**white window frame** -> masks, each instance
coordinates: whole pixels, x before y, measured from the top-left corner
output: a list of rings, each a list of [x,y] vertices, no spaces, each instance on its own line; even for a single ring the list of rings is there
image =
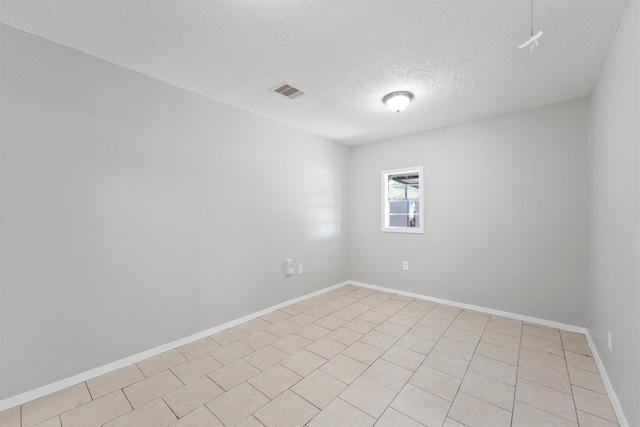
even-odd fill
[[[382,226],[381,231],[388,232],[418,234],[424,234],[424,174],[422,166],[416,166],[414,167],[410,167],[388,170],[384,170],[381,172],[382,194]],[[411,172],[418,172],[419,176],[419,213],[417,214],[419,217],[419,227],[393,226],[389,226],[390,206],[388,191],[388,176],[403,173],[409,173]]]

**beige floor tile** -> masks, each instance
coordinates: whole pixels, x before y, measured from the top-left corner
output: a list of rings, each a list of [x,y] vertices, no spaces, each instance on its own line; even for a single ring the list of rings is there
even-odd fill
[[[591,351],[587,344],[586,340],[576,341],[571,341],[563,340],[563,343],[562,343],[564,350],[569,351],[576,353],[585,355],[590,356],[592,355]]]
[[[367,367],[367,365],[363,363],[350,358],[341,354],[339,354],[320,367],[320,370],[347,384],[349,384],[355,380]]]
[[[343,319],[338,318],[334,316],[329,315],[315,321],[314,324],[329,329],[333,331],[344,325],[347,321]]]
[[[243,420],[237,424],[236,423],[236,427],[263,427],[265,426],[252,415]]]
[[[460,341],[476,346],[480,340],[481,334],[477,332],[473,332],[457,328],[452,326],[453,327],[448,328],[443,335],[444,337],[455,340]]]
[[[377,427],[424,427],[424,425],[414,420],[398,411],[394,409],[389,407],[378,420],[375,425]]]
[[[475,350],[475,346],[465,343],[447,338],[443,337],[437,343],[434,348],[436,350],[459,357],[470,361],[473,355]]]
[[[375,418],[379,418],[396,396],[396,392],[380,384],[362,376],[353,381],[339,396],[342,399]]]
[[[378,358],[367,370],[363,372],[362,376],[370,379],[394,391],[399,392],[409,380],[414,372],[387,361]]]
[[[379,304],[371,309],[372,312],[383,314],[389,316],[393,315],[394,314],[399,311],[399,308],[397,308],[382,304]]]
[[[520,362],[529,362],[535,364],[544,366],[555,370],[561,373],[568,373],[566,362],[564,357],[541,350],[526,346],[522,346],[520,353]]]
[[[514,396],[515,392],[515,387],[473,372],[468,372],[465,376],[460,389],[464,393],[500,407],[506,410],[511,411],[513,407]]]
[[[376,347],[380,349],[385,350],[389,349],[398,339],[398,338],[391,335],[385,334],[376,330],[372,330],[360,339],[359,341]]]
[[[254,415],[259,421],[267,427],[296,427],[303,426],[319,412],[320,410],[291,391],[286,391],[276,398],[255,412]]]
[[[347,346],[343,344],[328,338],[323,337],[318,340],[312,343],[306,347],[306,349],[326,359],[330,359],[339,353],[343,350],[347,348]]]
[[[317,407],[323,409],[327,405],[341,392],[346,388],[346,384],[318,370],[313,372],[292,387],[291,390],[303,398]]]
[[[81,427],[100,426],[112,420],[133,410],[127,399],[121,390],[119,390],[61,414],[61,423],[66,427]]]
[[[263,371],[282,360],[290,355],[272,346],[268,345],[244,357],[243,360],[251,364],[259,369]]]
[[[381,313],[377,313],[373,311],[368,311],[359,316],[359,318],[367,321],[372,322],[378,325],[382,323],[390,317]]]
[[[408,327],[412,327],[419,321],[421,316],[420,317],[416,317],[401,313],[404,309],[388,318],[388,321],[402,325]]]
[[[206,405],[208,409],[212,411],[215,416],[224,423],[225,426],[233,426],[248,417],[254,412],[269,402],[269,399],[257,390],[247,383],[243,383],[211,401]]]
[[[245,361],[241,359],[231,363],[209,374],[209,377],[217,384],[225,390],[229,390],[252,377],[262,372],[257,368]]]
[[[520,347],[521,338],[503,334],[489,330],[485,330],[482,336],[481,340],[484,342],[508,348],[512,350],[518,351]]]
[[[137,365],[133,364],[100,376],[86,381],[88,387],[92,398],[95,399],[132,384],[145,379],[144,375]]]
[[[187,361],[187,360],[181,353],[174,349],[173,349],[141,361],[137,363],[138,366],[146,377],[150,377]]]
[[[491,331],[518,338],[520,338],[522,331],[522,326],[515,327],[503,323],[497,322],[493,322],[490,320],[487,325],[485,329],[487,331]]]
[[[192,359],[171,369],[172,372],[185,384],[210,373],[224,366],[219,362],[206,354],[205,356],[197,359]]]
[[[256,318],[237,326],[241,329],[249,334],[253,334],[266,328],[272,325],[271,323],[264,320],[260,318]]]
[[[527,324],[523,326],[522,330],[524,334],[535,336],[541,338],[558,342],[562,342],[561,341],[560,331],[558,329],[542,328]]]
[[[581,426],[617,426],[615,415],[584,335],[536,324],[369,289],[346,285],[188,344],[7,411],[0,412],[0,426],[16,427],[34,421],[37,427],[65,427],[69,424],[98,425],[104,416],[114,418],[105,425],[209,425],[217,427],[224,425],[211,408],[227,413],[227,426],[260,427],[267,425],[347,426],[408,426],[441,425],[448,427],[487,425],[540,426],[545,425],[575,426],[579,419]],[[120,415],[123,405],[126,400],[127,413]],[[262,423],[254,414],[262,413]]]
[[[277,310],[260,317],[261,319],[273,324],[276,324],[285,320],[292,316],[279,310]]]
[[[565,351],[566,362],[568,366],[572,366],[598,374],[600,373],[593,357],[576,353]]]
[[[466,318],[462,318],[458,317],[452,322],[451,326],[461,329],[467,330],[472,332],[481,333],[483,332],[489,319],[482,317],[482,320],[478,320],[470,317]]]
[[[434,341],[438,341],[447,330],[448,329],[442,329],[427,325],[421,324],[417,324],[411,328],[411,329],[406,333],[410,335],[414,335]]]
[[[405,348],[398,345],[394,345],[381,356],[380,358],[407,369],[414,371],[420,366],[426,357],[424,354]]]
[[[234,327],[220,332],[210,336],[211,340],[212,339],[221,345],[224,346],[244,338],[250,334],[244,331],[237,327]]]
[[[492,323],[498,323],[506,325],[517,328],[522,329],[524,323],[520,320],[515,319],[496,315],[491,315],[488,325]]]
[[[391,322],[387,320],[376,327],[374,330],[385,334],[390,335],[398,339],[404,335],[407,331],[411,329],[409,326],[405,326],[397,323]]]
[[[572,366],[568,366],[570,380],[571,384],[578,386],[582,388],[597,392],[603,394],[607,394],[606,390],[601,377],[599,374],[589,371],[577,368]]]
[[[0,412],[0,426],[11,427],[20,427],[21,422],[20,417],[20,408],[21,407],[17,406]]]
[[[279,362],[279,363],[296,373],[304,377],[312,372],[327,362],[328,360],[305,349],[303,349]]]
[[[377,323],[365,320],[360,317],[358,317],[344,324],[344,327],[348,328],[361,333],[366,334],[378,326],[379,323]]]
[[[222,364],[226,365],[240,359],[245,356],[253,352],[253,349],[239,341],[234,341],[213,351],[208,354]]]
[[[384,350],[362,342],[358,341],[353,344],[342,351],[342,354],[364,363],[370,365],[381,356],[384,352]]]
[[[442,426],[452,403],[412,385],[407,384],[392,402],[391,407],[417,421],[428,426]]]
[[[171,427],[225,427],[223,423],[214,416],[205,406],[202,406],[186,415],[174,423],[170,424]]]
[[[152,401],[184,385],[171,371],[167,370],[127,387],[123,389],[124,393],[134,409]]]
[[[427,314],[428,310],[420,308],[416,306],[412,306],[413,302],[407,306],[399,311],[398,314],[410,316],[415,318],[419,321],[423,316]]]
[[[432,311],[420,320],[417,324],[421,324],[433,327],[439,329],[443,332],[451,325],[453,319],[442,318],[437,314]]]
[[[497,360],[516,366],[518,365],[519,352],[515,350],[510,349],[485,342],[481,341],[478,345],[476,349],[476,354],[478,354]]]
[[[456,395],[462,382],[460,379],[435,369],[425,366],[420,366],[415,372],[409,381],[409,383],[426,391],[452,402]]]
[[[317,325],[312,323],[303,327],[299,330],[294,333],[308,339],[314,341],[326,335],[331,332],[331,330]]]
[[[302,377],[290,370],[278,364],[276,364],[259,374],[246,381],[252,385],[252,386],[271,399],[273,399],[299,381]]]
[[[435,341],[415,335],[406,334],[396,342],[396,346],[397,345],[402,347],[425,355],[429,354],[437,342]]]
[[[464,393],[460,392],[454,401],[448,416],[453,419],[469,427],[493,427],[510,426],[511,420],[511,412],[508,411]]]
[[[433,349],[426,358],[423,365],[436,369],[453,376],[462,379],[465,375],[470,362],[467,360],[457,357]]]
[[[447,417],[443,425],[443,427],[466,427],[465,425],[451,418]]]
[[[512,425],[512,427],[539,427],[543,426],[566,427],[578,427],[578,425],[565,419],[518,401],[516,401],[514,407]]]
[[[562,344],[559,342],[536,337],[535,336],[523,334],[521,342],[522,342],[522,346],[526,346],[550,353],[555,354],[564,358],[564,354]]]
[[[577,413],[578,418],[580,427],[618,427],[618,423],[609,421],[591,414],[578,410]]]
[[[200,358],[206,355],[210,352],[221,346],[221,345],[209,337],[206,337],[190,343],[176,348],[180,353],[188,359],[193,359]]]
[[[334,427],[338,426],[361,427],[370,427],[375,423],[376,419],[372,417],[341,399],[335,399],[307,424],[310,427]]]
[[[483,375],[513,386],[516,385],[517,368],[513,365],[483,356],[476,353],[473,358],[469,366],[469,370]]]
[[[279,337],[264,330],[260,330],[244,338],[239,342],[241,342],[254,350],[258,350],[278,340]]]
[[[60,419],[60,416],[56,416],[49,419],[34,425],[33,427],[62,427],[62,423]],[[4,427],[4,425],[0,424],[1,425]]]
[[[22,405],[22,425],[29,426],[48,419],[74,408],[91,401],[91,397],[85,383],[81,383],[59,391],[34,400],[26,403]]]
[[[295,315],[288,319],[288,321],[300,327],[303,327],[314,322],[318,320],[318,318],[309,314],[305,313],[300,313],[296,315]]]
[[[516,400],[566,419],[573,422],[577,422],[573,398],[569,395],[561,392],[527,380],[519,378],[516,388]]]
[[[224,393],[223,389],[207,377],[202,377],[163,396],[164,400],[178,417],[182,417],[190,412]]]
[[[521,361],[518,368],[518,377],[546,386],[565,393],[571,394],[571,388],[568,374],[551,368],[525,361]]]
[[[296,334],[290,334],[272,343],[271,345],[276,348],[283,351],[289,355],[293,354],[312,343],[313,341],[303,337]]]
[[[326,335],[326,337],[332,339],[348,346],[352,344],[365,335],[363,334],[344,327],[341,327],[337,329]]]
[[[617,422],[617,418],[613,410],[611,403],[607,396],[593,391],[584,389],[576,386],[572,386],[573,393],[576,409],[613,422]]]
[[[273,325],[263,330],[269,333],[281,338],[293,333],[301,329],[301,327],[287,321],[284,321]]]
[[[162,399],[158,399],[149,403],[107,423],[102,427],[129,427],[133,426],[140,427],[156,427],[169,425],[177,419],[175,415],[172,411]]]

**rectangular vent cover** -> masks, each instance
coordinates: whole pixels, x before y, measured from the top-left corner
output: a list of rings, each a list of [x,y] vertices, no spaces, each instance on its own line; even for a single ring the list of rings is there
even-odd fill
[[[304,92],[284,82],[271,89],[273,91],[289,98],[290,99],[294,99],[304,94]]]

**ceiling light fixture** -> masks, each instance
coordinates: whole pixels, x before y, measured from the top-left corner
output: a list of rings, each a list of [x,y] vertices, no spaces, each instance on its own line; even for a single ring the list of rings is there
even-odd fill
[[[390,93],[384,96],[383,101],[387,106],[389,108],[397,113],[405,109],[413,98],[413,94],[409,92],[405,91],[399,91]]]

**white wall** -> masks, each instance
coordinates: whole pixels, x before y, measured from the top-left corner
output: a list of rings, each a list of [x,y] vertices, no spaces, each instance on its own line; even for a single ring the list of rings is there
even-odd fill
[[[272,305],[346,280],[346,188],[347,148],[202,97],[5,26],[1,26],[0,123],[0,236],[0,400],[212,327]],[[284,278],[283,261],[287,256],[306,266],[304,275]]]
[[[590,184],[590,284],[588,294],[588,328],[630,425],[640,426],[640,370],[638,366],[640,359],[640,66],[640,1],[634,0],[629,3],[590,99],[590,123],[591,127],[589,172]],[[608,350],[607,331],[612,333],[612,353]]]
[[[349,170],[350,193],[349,226],[349,279],[367,283],[582,326],[586,321],[587,244],[587,100],[583,98],[572,101],[382,142],[354,147],[350,151]],[[423,205],[425,233],[417,235],[380,232],[380,174],[382,170],[424,165],[425,199]],[[409,261],[409,271],[403,271],[400,264],[404,260]]]

